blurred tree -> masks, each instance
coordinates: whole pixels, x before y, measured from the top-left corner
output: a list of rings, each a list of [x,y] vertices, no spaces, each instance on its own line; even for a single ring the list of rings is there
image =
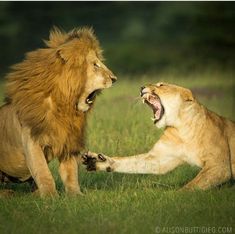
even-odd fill
[[[235,39],[235,2],[183,2],[0,2],[0,74],[4,73],[9,65],[21,60],[25,52],[44,46],[41,39],[47,39],[50,30],[54,24],[66,30],[85,25],[93,26],[105,50],[105,56],[110,66],[118,72],[142,73],[177,67],[177,69],[190,70],[199,67],[201,68],[213,65],[223,68],[234,69]]]

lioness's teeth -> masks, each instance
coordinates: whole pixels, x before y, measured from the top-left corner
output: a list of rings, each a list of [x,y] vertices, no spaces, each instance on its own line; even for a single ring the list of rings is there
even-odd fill
[[[89,104],[93,103],[93,101],[89,100],[87,100],[88,105]]]
[[[147,97],[145,98],[149,101],[150,94],[148,93],[146,95]]]
[[[142,99],[143,105],[145,103],[145,99]]]
[[[152,118],[151,116],[151,120],[154,121],[156,120],[156,118]]]

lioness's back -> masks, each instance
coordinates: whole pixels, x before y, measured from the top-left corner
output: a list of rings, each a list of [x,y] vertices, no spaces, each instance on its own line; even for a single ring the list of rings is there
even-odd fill
[[[231,158],[232,168],[233,177],[235,178],[235,124],[234,122],[227,119],[226,122],[226,130],[228,138],[228,140],[230,151]]]

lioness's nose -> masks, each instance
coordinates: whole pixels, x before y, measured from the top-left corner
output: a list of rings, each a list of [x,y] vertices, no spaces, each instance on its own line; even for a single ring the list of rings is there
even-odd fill
[[[110,75],[110,80],[111,78],[113,84],[114,83],[117,81],[117,77],[113,75]]]
[[[143,86],[140,88],[140,92],[142,92],[145,88],[145,86]]]
[[[142,86],[140,89],[140,95],[142,96],[144,94],[143,91],[145,88],[145,86]]]

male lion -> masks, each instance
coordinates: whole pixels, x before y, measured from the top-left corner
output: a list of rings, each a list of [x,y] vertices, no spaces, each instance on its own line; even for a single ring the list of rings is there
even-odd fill
[[[67,33],[63,32],[56,28],[50,32],[49,41],[46,41],[46,48],[36,50],[27,54],[24,61],[13,66],[13,70],[7,77],[7,84],[5,104],[0,109],[0,132],[1,136],[0,147],[0,173],[1,181],[27,181],[32,177],[36,183],[40,196],[56,195],[57,193],[54,180],[47,164],[54,158],[58,158],[60,163],[59,168],[59,172],[67,193],[72,194],[80,194],[80,189],[78,179],[78,162],[77,157],[84,148],[84,134],[86,123],[87,112],[92,106],[96,96],[102,89],[111,87],[116,78],[113,74],[102,62],[102,55],[99,43],[92,30],[87,28],[75,29]]]
[[[160,139],[148,153],[143,154],[130,157],[108,157],[101,154],[90,153],[83,155],[84,164],[87,165],[87,170],[101,170],[128,173],[141,173],[164,174],[172,170],[178,166],[186,162],[192,165],[196,165],[202,169],[196,177],[184,187],[190,189],[207,189],[227,181],[231,178],[235,179],[235,123],[216,114],[208,110],[196,101],[190,90],[175,85],[164,83],[158,83],[155,85],[150,85],[141,88],[141,96],[144,102],[152,108],[154,116],[153,119],[154,123],[158,128],[165,127],[165,130]]]

